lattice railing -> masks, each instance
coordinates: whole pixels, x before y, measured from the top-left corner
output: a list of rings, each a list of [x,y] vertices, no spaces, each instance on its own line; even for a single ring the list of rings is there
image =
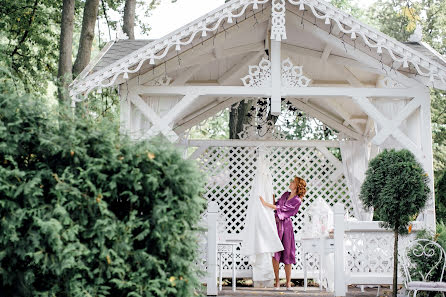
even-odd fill
[[[360,273],[389,274],[389,275],[393,273],[394,233],[390,230],[372,231],[349,231],[345,233],[345,258],[346,272],[351,274]],[[408,235],[399,237],[398,249],[400,257],[405,249],[404,248],[409,242],[415,238],[415,233],[413,233]]]
[[[220,213],[225,219],[226,224],[225,229],[229,238],[240,239],[241,233],[244,227],[244,222],[253,179],[256,172],[256,160],[257,152],[255,146],[211,146],[204,150],[196,159],[202,171],[207,177],[204,196],[208,201],[216,201],[220,208]],[[352,217],[354,213],[353,208],[348,192],[347,184],[343,175],[339,173],[339,165],[326,157],[326,153],[321,152],[322,148],[305,146],[280,146],[275,147],[268,147],[268,156],[270,160],[273,179],[273,188],[278,199],[283,192],[287,191],[290,180],[296,175],[307,180],[308,190],[299,212],[292,220],[297,241],[300,237],[303,226],[303,215],[305,211],[319,196],[331,206],[338,202],[342,202]],[[237,274],[241,276],[251,276],[251,269],[246,257],[236,256]],[[301,273],[303,269],[299,245],[296,240],[296,263],[293,267],[293,274]],[[232,260],[229,256],[223,254],[223,274],[229,276],[231,272]],[[317,269],[317,260],[309,256],[309,270]]]

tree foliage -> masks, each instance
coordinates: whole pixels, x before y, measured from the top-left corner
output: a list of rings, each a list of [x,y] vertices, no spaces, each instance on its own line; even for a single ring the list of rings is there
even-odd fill
[[[22,81],[27,91],[46,93],[49,80],[57,73],[58,49],[58,42],[61,5],[61,1],[53,0],[28,0],[16,1],[0,0],[0,66],[11,69],[15,77]]]
[[[428,183],[428,176],[410,151],[404,150],[397,151],[393,150],[385,150],[372,159],[369,163],[365,179],[362,185],[359,197],[366,208],[373,207],[375,212],[382,221],[381,226],[394,230],[393,296],[397,297],[398,238],[398,234],[407,234],[409,222],[415,219],[419,211],[423,209],[429,196],[430,190]]]
[[[199,194],[202,179],[192,162],[183,159],[174,147],[159,140],[151,142],[133,142],[119,136],[117,126],[105,121],[95,122],[86,114],[75,117],[69,113],[61,112],[54,118],[44,104],[34,104],[44,99],[17,95],[3,82],[0,86],[0,197],[0,291],[8,296],[193,296],[195,290],[200,288],[194,263],[197,249],[196,224],[206,204]]]
[[[436,216],[437,222],[442,222],[446,225],[446,171],[438,180],[436,184],[436,193],[435,197],[436,209]],[[445,247],[446,245],[446,240],[445,242]]]
[[[397,229],[400,234],[407,233],[408,225],[425,205],[430,193],[428,182],[428,177],[421,166],[410,151],[404,149],[399,151],[391,150],[385,150],[372,159],[369,163],[365,179],[360,192],[360,198],[363,202],[365,207],[373,207],[375,212],[384,223],[386,228]]]

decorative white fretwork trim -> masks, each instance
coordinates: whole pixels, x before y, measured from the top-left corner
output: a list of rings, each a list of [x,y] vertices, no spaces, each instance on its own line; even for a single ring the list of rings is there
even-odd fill
[[[244,86],[251,87],[272,87],[271,66],[271,62],[263,57],[259,64],[250,66],[249,67],[248,75],[241,78]],[[303,75],[302,66],[294,66],[290,58],[284,59],[281,64],[281,85],[284,87],[307,87],[312,80]]]
[[[373,29],[357,20],[350,15],[342,11],[323,0],[288,0],[291,4],[299,6],[299,10],[305,10],[305,5],[310,9],[315,17],[321,19],[325,19],[325,24],[330,24],[330,20],[334,21],[342,33],[349,34],[352,39],[356,39],[358,35],[361,36],[365,44],[371,48],[376,48],[378,54],[382,54],[384,48],[387,50],[390,56],[394,61],[403,63],[404,68],[408,68],[410,62],[418,73],[423,76],[429,77],[431,84],[436,78],[446,85],[446,68],[415,50],[377,30]],[[421,67],[427,70],[422,71]]]
[[[189,45],[198,33],[207,36],[207,32],[215,32],[224,20],[231,24],[233,18],[241,17],[245,12],[248,6],[252,5],[253,9],[258,9],[258,4],[266,4],[269,0],[234,0],[227,3],[218,9],[207,14],[187,26],[183,27],[178,30],[135,51],[130,54],[80,81],[76,81],[70,87],[70,95],[73,101],[83,101],[77,97],[81,94],[86,95],[96,88],[111,87],[122,73],[124,79],[128,78],[128,74],[138,72],[145,61],[149,60],[151,64],[167,55],[170,48],[174,46],[179,51],[183,45]],[[310,9],[316,18],[325,19],[325,24],[330,24],[330,19],[336,23],[341,32],[349,34],[353,40],[359,35],[368,47],[377,49],[377,53],[382,53],[383,49],[387,50],[394,61],[402,63],[405,68],[411,63],[419,74],[428,78],[432,84],[436,78],[446,85],[446,68],[421,53],[374,29],[362,23],[323,0],[287,0],[294,5],[298,5],[300,10],[304,10],[306,6]],[[285,39],[284,35],[273,35],[273,29],[271,37]],[[282,24],[278,17],[274,17],[276,24]],[[282,0],[270,0],[276,3],[282,3]],[[283,19],[283,28],[286,24]],[[282,33],[286,34],[284,28]],[[282,27],[272,26],[274,28]]]
[[[137,73],[145,61],[149,60],[150,64],[154,64],[156,60],[164,58],[167,54],[170,48],[174,46],[179,51],[182,46],[190,44],[198,33],[203,37],[207,36],[207,33],[216,31],[225,19],[229,23],[233,23],[233,18],[237,18],[243,15],[251,4],[254,10],[259,8],[259,4],[267,3],[270,0],[234,0],[227,3],[220,8],[209,13],[198,19],[187,26],[180,29],[135,51],[123,58],[102,69],[96,73],[92,74],[88,79],[71,86],[70,95],[73,101],[83,101],[76,96],[83,93],[87,94],[97,87],[101,88],[108,87],[114,84],[119,75],[124,74],[123,78],[128,78],[128,73]],[[135,65],[134,69],[128,69]]]
[[[290,58],[288,58],[283,61],[282,62],[282,86],[289,87],[307,87],[311,81],[312,80],[303,75],[303,67],[301,66],[294,66]]]
[[[280,41],[283,39],[287,39],[286,33],[285,20],[285,13],[286,9],[285,4],[285,0],[272,0],[271,21],[271,39],[273,40]]]

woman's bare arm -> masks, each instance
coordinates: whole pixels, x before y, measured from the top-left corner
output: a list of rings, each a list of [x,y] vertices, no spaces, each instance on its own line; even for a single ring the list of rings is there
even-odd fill
[[[266,202],[263,198],[264,197],[259,196],[260,199],[263,205],[265,206],[273,209],[276,210],[277,207],[275,207],[277,206]]]

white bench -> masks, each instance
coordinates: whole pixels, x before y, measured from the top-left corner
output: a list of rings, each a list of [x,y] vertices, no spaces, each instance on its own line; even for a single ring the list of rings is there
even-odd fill
[[[446,281],[444,277],[446,265],[446,254],[444,249],[437,243],[433,241],[425,239],[418,239],[413,241],[406,247],[402,256],[403,260],[403,266],[405,277],[404,284],[409,296],[411,291],[413,293],[413,297],[416,297],[417,291],[434,291],[441,292],[444,297],[446,290]],[[431,258],[435,263],[427,272],[414,274],[414,271],[417,267],[417,261],[424,261]],[[443,269],[439,278],[440,279],[433,279],[433,272],[439,268]],[[414,280],[414,277],[421,278],[421,280]]]

